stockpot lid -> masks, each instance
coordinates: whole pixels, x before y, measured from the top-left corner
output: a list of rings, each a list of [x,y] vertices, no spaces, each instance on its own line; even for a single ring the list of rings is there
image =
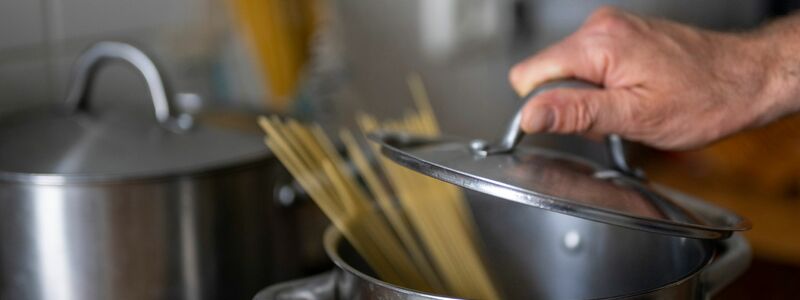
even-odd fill
[[[145,54],[130,45],[114,42],[101,42],[89,49],[76,61],[74,82],[66,101],[67,109],[19,115],[0,121],[0,180],[31,181],[37,183],[56,183],[78,181],[100,181],[184,174],[209,170],[260,159],[269,154],[257,134],[194,123],[190,115],[175,115],[171,113],[169,99],[156,66]],[[87,96],[91,79],[98,68],[106,61],[125,61],[141,72],[146,82],[155,110],[155,118],[135,116],[122,110],[89,111]]]
[[[613,167],[604,167],[574,156],[550,150],[533,147],[516,147],[523,134],[519,130],[520,113],[516,114],[503,137],[498,143],[492,144],[479,140],[462,139],[453,137],[431,138],[409,135],[404,133],[378,132],[372,134],[371,138],[380,143],[382,154],[399,164],[417,172],[466,188],[535,207],[582,218],[657,233],[700,239],[717,239],[729,237],[733,231],[747,230],[751,227],[747,220],[727,210],[699,200],[685,197],[671,197],[659,192],[659,187],[647,181],[641,172],[630,167],[626,162],[621,139],[615,135],[608,136],[606,141]],[[552,88],[596,88],[596,86],[578,80],[566,80],[546,84],[536,89],[530,97]]]

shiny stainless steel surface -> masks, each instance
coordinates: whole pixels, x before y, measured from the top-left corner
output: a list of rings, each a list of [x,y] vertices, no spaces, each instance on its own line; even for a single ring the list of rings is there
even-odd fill
[[[723,241],[700,240],[648,233],[541,210],[471,192],[469,199],[484,246],[483,253],[495,281],[505,299],[591,299],[611,297],[629,299],[704,299],[709,297],[741,274],[748,266],[751,254],[748,243],[738,233]],[[325,234],[325,243],[328,254],[338,267],[334,272],[313,278],[309,281],[297,281],[273,286],[262,291],[253,299],[451,299],[406,289],[377,280],[363,261],[334,228]]]
[[[266,284],[300,275],[307,258],[302,238],[309,235],[297,223],[312,224],[323,216],[305,211],[309,204],[282,205],[274,199],[275,193],[292,180],[261,143],[263,135],[199,123],[177,128],[168,123],[181,119],[167,111],[169,100],[153,64],[141,52],[127,45],[103,43],[91,50],[78,65],[78,87],[73,89],[71,104],[86,103],[91,78],[103,61],[123,59],[142,72],[155,99],[156,118],[138,118],[123,111],[94,111],[83,108],[78,111],[44,113],[35,118],[20,117],[0,123],[0,228],[0,299],[241,299],[249,297]],[[306,218],[297,221],[298,214]]]
[[[609,169],[567,154],[535,147],[516,147],[511,152],[476,153],[474,149],[477,143],[456,138],[431,139],[411,136],[400,133],[381,133],[371,136],[382,145],[381,153],[399,164],[422,174],[469,189],[481,192],[504,199],[560,213],[645,231],[686,237],[708,239],[726,238],[734,231],[748,230],[750,226],[747,220],[727,210],[710,205],[703,213],[698,213],[681,201],[667,197],[654,190],[651,183],[613,168]]]
[[[254,161],[270,155],[258,136],[224,128],[192,123],[191,117],[170,112],[170,100],[154,64],[144,53],[129,45],[104,41],[96,45],[79,58],[76,64],[74,85],[67,100],[68,109],[64,111],[41,111],[0,120],[0,141],[4,141],[0,151],[0,176],[5,180],[34,181],[41,183],[50,183],[117,180],[191,173],[205,171],[237,164],[246,160]],[[93,111],[89,106],[90,84],[103,65],[110,62],[123,62],[130,65],[144,77],[152,98],[141,100],[153,103],[156,118],[145,118],[121,109]]]
[[[294,238],[289,218],[291,210],[283,208],[271,201],[275,162],[266,160],[208,173],[115,183],[48,185],[0,181],[0,205],[3,209],[0,219],[0,299],[202,299],[247,298],[267,283],[299,275],[297,250],[288,245]]]
[[[91,81],[94,71],[100,61],[113,59],[125,61],[134,66],[141,74],[146,82],[154,106],[156,119],[163,124],[168,123],[173,116],[170,111],[170,106],[163,81],[158,70],[155,65],[143,52],[128,44],[113,42],[99,42],[82,54],[75,65],[75,78],[66,100],[68,106],[78,110],[88,110],[88,90],[91,86]]]

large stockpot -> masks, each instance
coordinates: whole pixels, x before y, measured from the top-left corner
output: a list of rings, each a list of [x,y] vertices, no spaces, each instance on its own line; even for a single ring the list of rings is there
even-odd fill
[[[747,269],[751,255],[749,245],[739,233],[725,240],[715,241],[655,234],[551,212],[497,199],[491,196],[469,192],[468,198],[483,245],[483,256],[495,283],[504,299],[588,299],[609,298],[632,299],[706,299],[723,288]],[[337,266],[333,271],[312,277],[273,285],[258,293],[253,300],[298,299],[452,299],[445,296],[425,293],[390,284],[378,279],[368,266],[336,229],[331,227],[324,235],[325,247],[329,257]]]
[[[656,234],[587,220],[499,200],[491,196],[471,192],[468,197],[483,246],[483,256],[496,285],[505,299],[588,299],[609,298],[632,299],[707,299],[738,277],[749,265],[751,253],[748,242],[738,233],[723,241],[712,241]],[[325,234],[324,241],[328,256],[337,266],[333,271],[312,277],[273,285],[258,293],[253,300],[297,299],[454,299],[441,295],[434,295],[409,289],[379,280],[365,262],[335,228],[331,227]]]
[[[76,65],[74,83],[67,101],[69,110],[32,113],[5,119],[0,127],[0,299],[240,299],[249,297],[266,284],[300,275],[301,260],[289,215],[297,207],[287,208],[277,205],[273,196],[280,179],[290,180],[261,142],[264,136],[191,121],[190,116],[175,113],[155,65],[140,50],[125,44],[103,41],[81,55]],[[88,107],[90,83],[100,66],[109,61],[125,61],[143,74],[152,99],[156,117],[143,118],[119,109],[98,110]]]
[[[495,142],[454,137],[426,137],[394,132],[374,132],[369,137],[380,144],[382,154],[402,167],[474,192],[468,197],[483,245],[483,256],[501,296],[510,299],[546,298],[551,299],[642,298],[649,299],[701,299],[709,297],[741,274],[749,264],[750,252],[748,244],[738,232],[751,228],[748,221],[732,212],[650,182],[643,173],[627,162],[621,137],[610,134],[606,140],[610,165],[604,166],[561,152],[535,147],[517,147],[523,135],[520,129],[521,115],[519,111],[512,119],[502,137]],[[308,280],[275,286],[259,293],[260,300],[311,297],[353,299],[444,299],[442,295],[432,295],[385,283],[375,278],[364,263],[335,230],[329,230],[324,240],[328,256],[339,266],[333,273]],[[600,87],[578,80],[562,80],[543,84],[535,89],[530,96],[555,88],[592,89]]]

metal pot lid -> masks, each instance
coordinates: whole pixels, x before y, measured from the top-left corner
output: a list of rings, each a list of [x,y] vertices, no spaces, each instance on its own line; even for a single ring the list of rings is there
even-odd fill
[[[642,173],[629,167],[625,160],[621,139],[614,135],[607,137],[607,143],[613,167],[603,167],[580,158],[562,153],[534,147],[515,147],[522,136],[519,129],[519,112],[510,125],[507,133],[499,143],[492,145],[480,141],[448,137],[435,139],[409,135],[402,133],[379,132],[371,135],[372,139],[380,143],[383,155],[403,166],[418,172],[459,186],[505,199],[567,215],[657,233],[700,239],[717,239],[729,237],[733,231],[747,230],[751,227],[747,220],[727,210],[692,198],[667,196],[661,193],[645,179]],[[561,87],[580,88],[595,87],[580,81],[562,81],[545,85],[534,91],[533,95],[548,89]]]
[[[269,153],[257,134],[193,123],[190,115],[171,115],[169,101],[158,71],[152,61],[143,53],[130,45],[112,42],[102,42],[94,46],[81,56],[76,64],[76,78],[67,101],[70,109],[58,111],[42,111],[6,119],[0,123],[0,178],[6,180],[33,181],[37,183],[58,183],[66,181],[125,179],[183,174],[209,170],[263,158]],[[121,110],[89,111],[87,95],[92,76],[102,63],[110,60],[121,60],[129,63],[144,75],[154,105],[156,118],[143,118]]]

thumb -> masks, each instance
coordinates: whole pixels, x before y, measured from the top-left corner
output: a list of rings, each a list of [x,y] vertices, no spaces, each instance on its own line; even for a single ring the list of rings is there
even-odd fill
[[[540,94],[529,100],[522,109],[521,127],[526,133],[599,134],[621,133],[624,129],[630,106],[630,95],[623,90],[609,89],[556,89]]]

